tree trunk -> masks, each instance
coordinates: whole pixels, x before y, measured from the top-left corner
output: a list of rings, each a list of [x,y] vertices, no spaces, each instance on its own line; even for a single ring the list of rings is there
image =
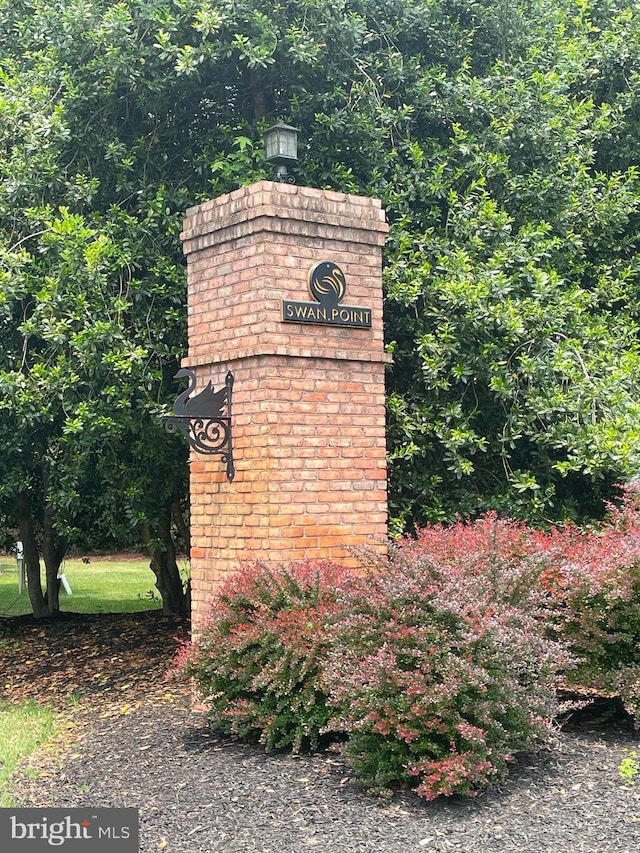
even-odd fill
[[[172,500],[171,507],[171,518],[178,530],[183,543],[187,560],[190,560],[190,528],[184,517],[179,499],[176,497]],[[191,612],[191,578],[188,576],[184,589],[184,600],[183,607],[185,616],[190,616]]]
[[[46,573],[47,595],[48,615],[53,616],[59,614],[59,590],[58,573],[67,549],[66,540],[55,531],[53,524],[53,514],[50,506],[46,504],[43,521],[43,556],[45,564]]]
[[[48,615],[48,607],[42,590],[39,552],[33,524],[30,501],[27,493],[21,493],[16,497],[15,510],[20,537],[23,544],[23,553],[27,579],[28,589],[33,615],[38,619]]]
[[[176,526],[184,543],[187,558],[190,558],[190,530],[189,526],[185,520],[179,500],[176,496],[171,503],[171,519]]]
[[[156,577],[156,586],[161,596],[164,615],[184,616],[188,615],[189,605],[189,597],[184,588],[178,565],[175,544],[171,535],[170,522],[170,507],[167,507],[164,516],[159,522],[157,531],[153,531],[150,525],[146,524],[142,526],[142,538],[151,558],[150,566]]]

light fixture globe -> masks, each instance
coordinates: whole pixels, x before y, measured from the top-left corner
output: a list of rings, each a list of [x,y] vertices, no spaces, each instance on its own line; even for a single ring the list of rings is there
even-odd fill
[[[295,178],[288,174],[287,167],[298,162],[297,143],[298,128],[280,122],[267,129],[264,135],[266,160],[277,165],[276,180],[282,182],[295,183]]]

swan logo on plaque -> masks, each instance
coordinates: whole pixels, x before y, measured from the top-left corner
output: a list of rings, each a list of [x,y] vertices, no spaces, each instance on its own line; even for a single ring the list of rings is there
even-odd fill
[[[371,328],[371,309],[344,305],[342,304],[346,291],[346,279],[343,271],[336,263],[329,261],[320,261],[310,269],[308,281],[309,293],[316,302],[283,300],[282,305],[282,318],[284,322],[289,322],[344,326],[359,328]]]

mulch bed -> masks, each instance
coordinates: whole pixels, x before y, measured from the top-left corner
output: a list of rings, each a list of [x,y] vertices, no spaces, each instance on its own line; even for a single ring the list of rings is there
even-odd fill
[[[259,748],[236,743],[211,731],[205,713],[191,702],[190,692],[168,675],[178,643],[189,635],[186,624],[151,614],[71,616],[59,621],[39,624],[29,619],[0,620],[1,696],[16,701],[31,697],[53,701],[73,724],[57,758],[40,756],[32,763],[41,773],[35,780],[26,770],[17,781],[17,798],[21,806],[133,806],[140,809],[141,851],[176,853],[300,853],[307,850],[354,851],[465,853],[636,853],[640,847],[640,780],[628,787],[619,778],[618,767],[627,750],[638,749],[638,737],[627,720],[617,713],[605,720],[609,705],[576,715],[559,734],[555,747],[537,756],[520,756],[504,786],[474,799],[453,797],[426,804],[409,791],[399,791],[388,801],[377,798],[357,784],[336,750],[307,756],[267,755]]]
[[[2,662],[2,674],[0,678],[0,698],[21,701],[32,698],[64,706],[71,699],[81,704],[92,706],[95,702],[117,704],[122,700],[138,704],[150,696],[161,697],[170,690],[165,675],[175,656],[178,646],[190,638],[188,621],[164,617],[159,610],[127,614],[78,614],[63,612],[58,618],[37,620],[30,616],[0,618],[0,658]],[[178,688],[184,694],[184,685]]]

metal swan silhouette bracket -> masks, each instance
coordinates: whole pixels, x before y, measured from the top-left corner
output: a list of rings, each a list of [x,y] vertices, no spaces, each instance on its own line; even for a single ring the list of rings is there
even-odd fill
[[[196,385],[196,376],[192,370],[181,368],[173,378],[189,377],[189,387],[180,394],[173,405],[173,415],[165,418],[165,427],[168,433],[181,432],[193,450],[199,453],[209,455],[220,455],[222,461],[226,463],[227,479],[232,482],[235,472],[233,457],[231,419],[233,376],[230,370],[225,377],[225,386],[214,392],[211,380],[204,389],[194,396],[190,396]]]

